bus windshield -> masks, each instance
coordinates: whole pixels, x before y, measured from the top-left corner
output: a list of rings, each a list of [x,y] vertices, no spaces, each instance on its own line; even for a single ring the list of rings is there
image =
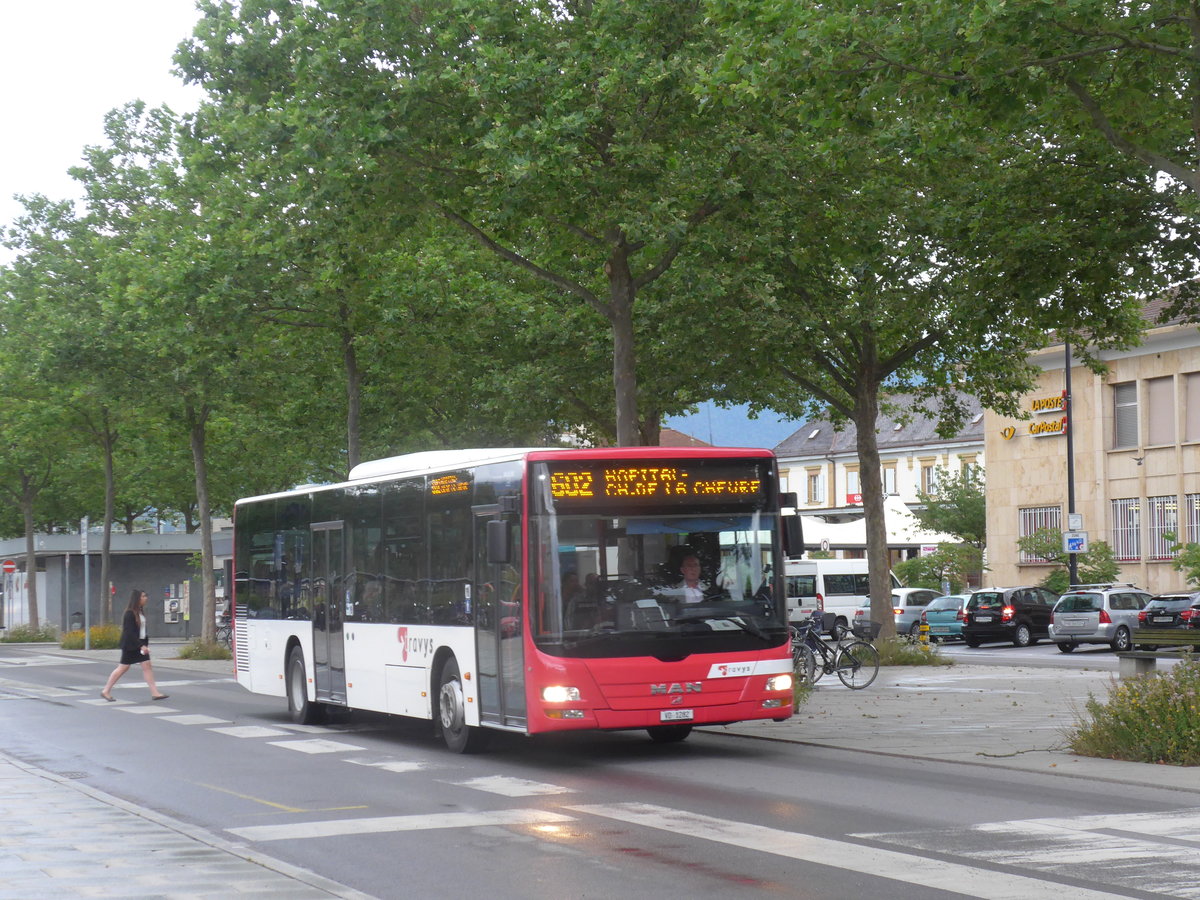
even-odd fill
[[[760,649],[777,644],[786,636],[786,625],[773,576],[774,517],[758,511],[744,513],[605,516],[549,516],[535,520],[535,577],[531,617],[534,639],[541,649],[562,656],[650,656],[678,658],[688,653]]]

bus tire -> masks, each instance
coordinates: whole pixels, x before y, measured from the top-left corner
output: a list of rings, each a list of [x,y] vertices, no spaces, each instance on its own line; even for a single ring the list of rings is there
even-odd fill
[[[647,727],[647,731],[651,740],[656,743],[674,743],[683,741],[690,735],[693,725],[676,724],[674,725],[660,725]]]
[[[466,724],[466,705],[460,671],[455,659],[451,657],[443,665],[439,679],[437,719],[443,740],[450,751],[457,753],[470,753],[477,752],[485,747],[489,735],[485,730]]]
[[[324,720],[324,706],[307,698],[307,680],[303,652],[299,647],[294,647],[288,657],[286,686],[289,712],[292,721],[298,724],[308,725],[317,724]]]

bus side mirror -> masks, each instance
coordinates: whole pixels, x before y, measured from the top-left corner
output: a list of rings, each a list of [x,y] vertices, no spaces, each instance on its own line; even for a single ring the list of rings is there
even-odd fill
[[[784,553],[786,558],[797,558],[803,555],[805,550],[803,538],[803,529],[801,517],[797,509],[798,504],[797,494],[789,492],[780,495],[780,504],[783,534]],[[783,515],[782,510],[791,508],[790,514]]]
[[[504,520],[491,520],[486,523],[487,527],[487,559],[489,564],[494,565],[506,564],[510,562],[509,527]]]

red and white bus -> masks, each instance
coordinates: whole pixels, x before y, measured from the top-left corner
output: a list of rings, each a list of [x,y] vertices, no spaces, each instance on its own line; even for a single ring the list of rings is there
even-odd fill
[[[237,682],[255,693],[286,697],[294,721],[311,724],[332,708],[362,709],[429,719],[453,751],[476,749],[493,730],[532,734],[571,729],[646,729],[657,742],[683,740],[694,726],[792,715],[792,665],[783,585],[784,537],[795,518],[781,519],[776,458],[767,450],[647,447],[604,449],[520,449],[431,451],[364,463],[351,470],[349,481],[240,500],[235,506],[234,649]],[[681,572],[686,560],[693,574],[698,560],[701,587],[686,590]]]

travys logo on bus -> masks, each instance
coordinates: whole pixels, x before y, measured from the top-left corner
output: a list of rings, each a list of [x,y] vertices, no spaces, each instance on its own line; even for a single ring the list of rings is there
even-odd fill
[[[708,675],[709,678],[721,678],[744,677],[753,674],[754,666],[754,662],[745,662],[741,663],[721,663],[713,664]]]
[[[402,647],[402,661],[408,662],[410,653],[415,657],[427,657],[433,653],[433,639],[428,637],[410,637],[408,627],[399,627],[397,635]]]

